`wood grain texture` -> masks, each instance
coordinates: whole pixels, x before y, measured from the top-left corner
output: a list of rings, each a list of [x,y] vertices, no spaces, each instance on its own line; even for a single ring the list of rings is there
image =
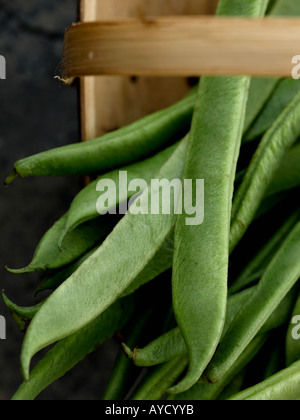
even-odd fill
[[[183,97],[188,91],[190,87],[186,78],[170,77],[157,78],[153,77],[100,76],[99,77],[87,76],[81,78],[81,108],[82,136],[83,140],[88,140],[127,124],[157,110],[172,104]],[[104,21],[132,17],[138,17],[144,19],[150,16],[191,15],[214,14],[218,0],[81,0],[81,21],[85,22]]]
[[[292,59],[299,52],[300,38],[300,19],[294,19],[228,19],[201,17],[172,17],[168,18],[155,18],[147,20],[132,19],[100,23],[74,25],[67,31],[65,48],[65,77],[104,74],[171,76],[193,77],[205,74],[222,75],[254,75],[291,76],[293,66]]]

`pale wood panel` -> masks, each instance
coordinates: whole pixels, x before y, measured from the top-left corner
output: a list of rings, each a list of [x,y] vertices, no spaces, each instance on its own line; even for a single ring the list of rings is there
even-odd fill
[[[101,76],[99,77],[83,77],[81,83],[82,125],[82,136],[85,141],[117,128],[123,126],[148,114],[171,104],[183,97],[190,90],[186,78],[157,78],[141,77],[137,79],[115,76]],[[110,20],[116,18],[153,16],[207,14],[215,11],[218,0],[81,0],[82,21]]]

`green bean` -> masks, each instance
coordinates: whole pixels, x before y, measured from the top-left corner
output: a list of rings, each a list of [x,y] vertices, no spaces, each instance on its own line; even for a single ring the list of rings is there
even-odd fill
[[[69,234],[65,240],[61,248],[59,248],[58,243],[64,229],[65,224],[67,220],[67,214],[66,214],[49,229],[41,240],[36,250],[33,258],[31,262],[27,267],[20,269],[15,269],[7,268],[10,273],[17,274],[23,274],[35,272],[43,272],[49,270],[57,269],[65,266],[71,263],[95,246],[97,242],[100,243],[108,234],[112,229],[115,223],[115,218],[111,216],[104,219],[100,218],[82,225]]]
[[[33,320],[29,327],[24,341],[21,358],[22,371],[25,379],[28,379],[30,362],[33,355],[43,348],[78,331],[92,321],[111,305],[130,285],[135,278],[146,266],[161,247],[172,231],[175,221],[174,209],[177,205],[176,199],[172,205],[171,214],[143,214],[145,209],[148,213],[148,202],[159,201],[161,211],[160,189],[158,185],[154,188],[148,189],[135,201],[130,210],[119,223],[97,251],[82,264],[75,273],[52,294]],[[178,147],[174,153],[162,168],[157,179],[167,179],[172,180],[180,177],[185,146],[184,141]],[[128,245],[128,237],[131,241],[130,249]]]
[[[128,391],[133,384],[136,374],[136,370],[128,358],[125,357],[124,353],[121,349],[118,353],[110,379],[105,391],[104,395],[102,396],[102,400],[124,400],[127,395]],[[136,322],[133,327],[131,323],[128,327],[129,331],[129,335],[127,339],[131,345],[135,345],[141,338],[150,320],[153,313],[153,309],[146,311]]]
[[[298,223],[283,244],[273,259],[261,280],[257,288],[231,325],[225,337],[214,356],[206,372],[206,376],[213,382],[219,381],[237,359],[243,350],[262,328],[267,320],[297,282],[300,276],[300,262],[299,258],[300,246],[300,223]]]
[[[267,104],[245,137],[245,142],[250,141],[257,138],[263,134],[271,127],[274,122],[290,102],[299,91],[300,87],[298,80],[290,79],[285,79],[280,82],[276,88]]]
[[[166,393],[169,387],[173,385],[174,383],[179,377],[187,367],[188,361],[186,357],[181,357],[173,360],[166,364],[153,369],[146,377],[145,379],[134,394],[130,399],[133,400],[143,401],[150,400],[160,400]]]
[[[92,173],[103,173],[144,159],[164,148],[188,132],[194,108],[196,97],[196,91],[192,91],[186,98],[171,107],[148,116],[126,127],[105,135],[97,139],[79,144],[77,143],[48,151],[23,159],[17,162],[13,171],[6,180],[6,184],[10,184],[16,177],[43,176],[84,175]],[[252,122],[259,113],[272,87],[272,81],[267,79],[263,80],[259,79],[252,84],[249,95],[249,101],[247,109],[247,126]]]
[[[215,384],[210,384],[204,379],[195,385],[189,390],[184,393],[176,395],[173,399],[178,400],[216,400],[224,390],[236,377],[251,361],[259,352],[263,346],[266,342],[269,335],[265,334],[257,337],[250,343],[232,367],[227,371],[222,380]]]
[[[300,164],[299,166],[300,158],[300,143],[298,143],[288,151],[283,160],[278,171],[277,171],[269,188],[267,191],[267,196],[271,196],[280,192],[292,189],[300,186]]]
[[[291,312],[293,307],[295,303],[295,298],[298,288],[297,286],[294,286],[288,294],[284,298],[276,308],[268,319],[259,331],[259,335],[260,334],[274,330],[284,325],[289,321]]]
[[[296,400],[300,399],[300,361],[299,361],[290,367],[278,373],[267,380],[234,396],[229,399],[232,400],[253,400],[274,401],[279,400],[281,401]]]
[[[63,376],[89,354],[107,339],[111,337],[120,329],[124,326],[132,314],[134,307],[134,302],[131,298],[124,300],[118,301],[108,309],[100,316],[81,330],[56,344],[44,357],[33,370],[28,380],[22,384],[14,396],[12,400],[33,400],[46,388],[55,381]]]
[[[264,136],[261,143],[252,160],[242,183],[235,197],[232,212],[232,223],[230,239],[230,251],[234,250],[236,246],[245,233],[252,221],[276,172],[279,168],[285,154],[297,139],[300,134],[300,91],[285,110],[281,114],[276,121]]]
[[[72,275],[82,264],[85,261],[98,249],[99,245],[81,257],[76,262],[66,266],[59,270],[54,271],[47,274],[40,283],[36,290],[36,294],[46,290],[54,290],[58,287]]]
[[[30,176],[54,176],[85,175],[95,173],[101,174],[123,166],[131,164],[148,157],[178,140],[188,132],[195,102],[196,93],[193,92],[176,104],[164,110],[155,113],[116,131],[105,135],[97,139],[86,142],[73,144],[41,153],[16,162],[13,173],[6,180],[7,185],[18,176],[22,178]]]
[[[178,393],[186,391],[198,380],[214,354],[222,333],[225,317],[227,292],[230,218],[235,175],[244,124],[250,77],[203,77],[201,81],[190,134],[183,179],[205,179],[205,219],[201,226],[186,226],[186,214],[178,216],[175,229],[175,237],[173,275],[173,301],[175,316],[187,346],[189,357],[189,369],[186,377],[171,392]],[[254,1],[220,0],[218,8],[218,15],[236,15],[252,17],[260,17],[265,13],[268,1]]]
[[[30,307],[21,307],[15,304],[11,301],[10,301],[3,291],[2,293],[2,299],[4,303],[11,313],[14,320],[22,332],[26,331],[30,321],[31,321],[38,311],[41,308],[45,301],[42,302],[34,306]]]
[[[142,179],[148,183],[149,183],[155,174],[159,171],[162,166],[168,159],[175,150],[175,145],[146,160],[111,172],[98,179],[91,183],[78,194],[73,201],[69,210],[67,219],[64,231],[60,239],[60,243],[62,243],[66,235],[81,224],[98,217],[103,211],[110,212],[116,212],[119,204],[126,202],[137,192],[135,191],[128,191],[127,186],[129,184],[120,187],[119,183],[120,171],[126,172],[127,180],[128,183],[137,178]],[[108,205],[104,208],[103,203],[97,206],[95,205],[100,196],[97,187],[99,180],[109,179],[116,187],[116,197],[112,197]]]
[[[286,343],[286,363],[288,367],[295,362],[300,359],[300,328],[296,326],[300,324],[300,295],[294,309],[292,319],[291,317],[290,323],[287,334]]]
[[[134,293],[138,289],[156,278],[160,275],[169,270],[172,266],[174,243],[173,234],[165,242],[162,246],[151,260],[138,276],[134,279],[131,285],[122,293],[121,297],[124,297]],[[53,273],[48,273],[38,286],[36,293],[47,290],[54,290],[60,286],[64,282],[100,247],[99,246],[90,251],[73,264]]]
[[[145,347],[132,350],[127,346],[123,344],[124,351],[133,361],[137,366],[144,367],[154,366],[168,361],[177,357],[185,355],[187,351],[185,343],[179,328],[174,329],[156,339]],[[288,321],[292,307],[294,303],[295,290],[292,290],[277,307],[269,318],[260,329],[259,334],[263,334],[279,327]],[[235,318],[257,289],[257,286],[251,288],[232,296],[228,298],[227,312],[225,324],[220,341],[222,342],[228,330]]]
[[[290,232],[293,227],[299,219],[299,211],[294,213],[272,237],[249,263],[236,280],[229,288],[229,294],[233,294],[238,292],[252,283],[254,273],[254,280],[257,280],[257,273],[261,274],[259,279],[265,271],[268,265],[284,240]]]

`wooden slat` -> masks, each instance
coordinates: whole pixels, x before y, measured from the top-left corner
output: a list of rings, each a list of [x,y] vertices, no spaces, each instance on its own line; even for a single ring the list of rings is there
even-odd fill
[[[217,75],[233,75],[241,74],[279,76],[290,76],[293,67],[292,57],[300,53],[300,19],[268,19],[260,20],[235,18],[231,19],[208,17],[169,17],[171,18],[135,19],[74,25],[66,33],[63,65],[65,77],[112,74],[125,75],[170,76],[195,76],[204,74]]]
[[[176,77],[148,77],[110,76],[106,75],[101,77],[85,76],[80,79],[82,135],[82,140],[88,140],[125,125],[157,110],[167,107],[182,98],[190,90],[190,85],[186,78]],[[214,14],[219,0],[81,0],[81,21],[85,22],[102,21],[132,17],[147,18],[148,16],[193,15]]]

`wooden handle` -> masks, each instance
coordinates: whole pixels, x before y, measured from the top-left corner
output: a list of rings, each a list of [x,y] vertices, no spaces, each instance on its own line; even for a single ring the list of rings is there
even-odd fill
[[[269,18],[260,20],[252,19],[204,17],[169,17],[143,20],[139,19],[131,19],[107,22],[83,23],[74,25],[66,31],[63,58],[63,78],[68,79],[80,76],[95,75],[196,76],[204,74],[215,75],[232,75],[245,74],[249,75],[290,76],[293,68],[292,59],[295,55],[300,54],[300,19],[275,19]]]

